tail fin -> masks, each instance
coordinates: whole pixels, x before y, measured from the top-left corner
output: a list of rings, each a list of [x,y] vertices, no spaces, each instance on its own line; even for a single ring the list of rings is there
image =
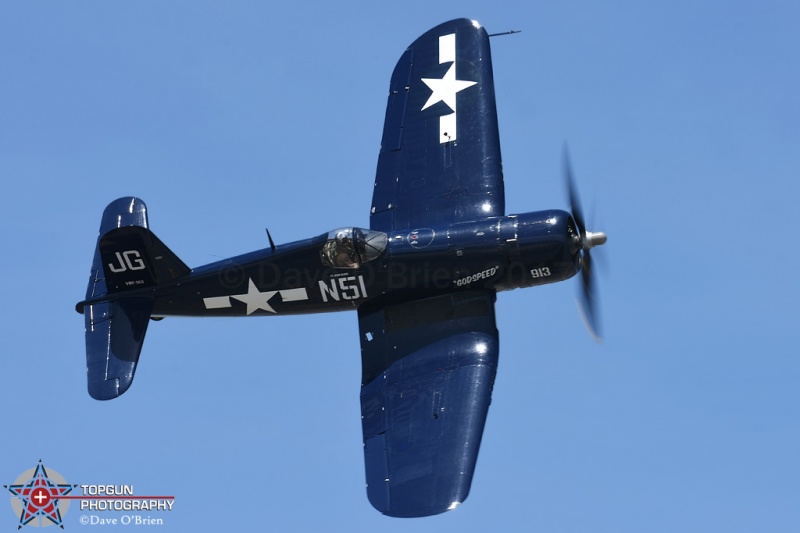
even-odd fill
[[[139,295],[126,295],[127,291],[145,288],[188,274],[191,270],[149,230],[145,203],[138,198],[126,197],[114,201],[104,210],[85,301],[78,304],[77,309],[85,314],[85,327],[88,388],[92,398],[102,400],[112,399],[124,393],[131,386],[153,305],[153,298]]]

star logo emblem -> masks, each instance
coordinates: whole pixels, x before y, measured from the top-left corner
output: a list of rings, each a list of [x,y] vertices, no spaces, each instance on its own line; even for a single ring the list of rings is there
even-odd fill
[[[247,316],[258,310],[262,310],[273,313],[277,313],[269,304],[269,300],[273,298],[278,291],[269,291],[261,292],[256,286],[252,279],[249,279],[248,292],[244,294],[236,295],[231,295],[232,298],[244,303],[247,305]]]
[[[421,79],[433,92],[422,108],[424,110],[439,102],[444,102],[454,113],[456,110],[456,94],[465,89],[477,84],[478,82],[461,80],[456,79],[455,68],[455,63],[454,61],[442,79],[428,78]]]
[[[47,518],[52,524],[60,526],[63,530],[62,517],[62,508],[66,511],[66,505],[62,505],[59,499],[71,492],[76,485],[66,484],[59,474],[51,470],[50,476],[40,460],[38,464],[31,475],[30,470],[20,476],[14,484],[3,486],[18,498],[18,504],[14,506],[14,499],[12,502],[15,512],[19,512],[20,518],[18,529],[30,523],[38,517],[42,521]],[[26,479],[26,474],[32,477]],[[43,522],[41,525],[50,525]]]

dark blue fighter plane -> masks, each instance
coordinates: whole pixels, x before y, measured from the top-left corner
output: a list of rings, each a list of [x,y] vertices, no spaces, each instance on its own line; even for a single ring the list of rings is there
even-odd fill
[[[499,352],[494,306],[497,292],[565,280],[581,272],[583,310],[591,331],[596,331],[590,248],[605,242],[605,234],[586,231],[566,156],[565,167],[572,213],[554,209],[506,216],[489,36],[477,22],[463,19],[446,22],[422,35],[403,53],[392,75],[368,228],[344,227],[301,241],[270,247],[193,269],[186,265],[150,231],[144,201],[134,197],[121,198],[109,204],[103,215],[86,296],[76,307],[85,317],[88,390],[93,399],[108,400],[123,394],[131,385],[149,321],[171,316],[259,316],[357,310],[362,360],[361,401],[364,450],[368,497],[373,506],[384,514],[403,517],[426,516],[456,508],[468,495],[492,392]]]

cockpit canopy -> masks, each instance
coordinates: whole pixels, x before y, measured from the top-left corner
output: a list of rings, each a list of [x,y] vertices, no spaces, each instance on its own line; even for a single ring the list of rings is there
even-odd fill
[[[322,264],[327,267],[338,268],[357,268],[362,264],[373,260],[382,255],[386,248],[388,240],[387,234],[382,232],[359,228],[341,228],[329,232],[328,237],[320,253]]]

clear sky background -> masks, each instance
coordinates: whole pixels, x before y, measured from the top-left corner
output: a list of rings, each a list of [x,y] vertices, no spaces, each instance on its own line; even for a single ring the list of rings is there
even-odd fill
[[[788,532],[800,530],[800,445],[797,203],[800,199],[800,5],[792,1],[366,2],[10,1],[0,4],[0,150],[2,281],[0,388],[5,406],[0,443],[0,484],[8,484],[40,459],[72,483],[133,484],[137,494],[174,494],[177,500],[158,531],[295,531]],[[96,402],[86,393],[83,321],[73,305],[83,298],[102,211],[113,198],[135,194],[147,202],[152,230],[191,267],[267,246],[265,226],[280,244],[348,225],[366,226],[390,74],[404,47],[435,24],[457,17],[477,18],[491,33],[520,28],[521,34],[492,40],[508,213],[568,207],[561,177],[561,146],[568,139],[588,219],[610,236],[599,266],[605,342],[597,346],[585,331],[575,304],[577,281],[500,294],[496,308],[501,341],[500,367],[471,495],[457,511],[426,519],[388,519],[372,509],[365,494],[359,408],[360,358],[355,313],[244,319],[167,319],[150,325],[135,382],[127,394],[112,402]],[[18,518],[1,498],[0,530],[15,530]],[[79,510],[73,506],[65,518],[65,531],[83,531]]]

